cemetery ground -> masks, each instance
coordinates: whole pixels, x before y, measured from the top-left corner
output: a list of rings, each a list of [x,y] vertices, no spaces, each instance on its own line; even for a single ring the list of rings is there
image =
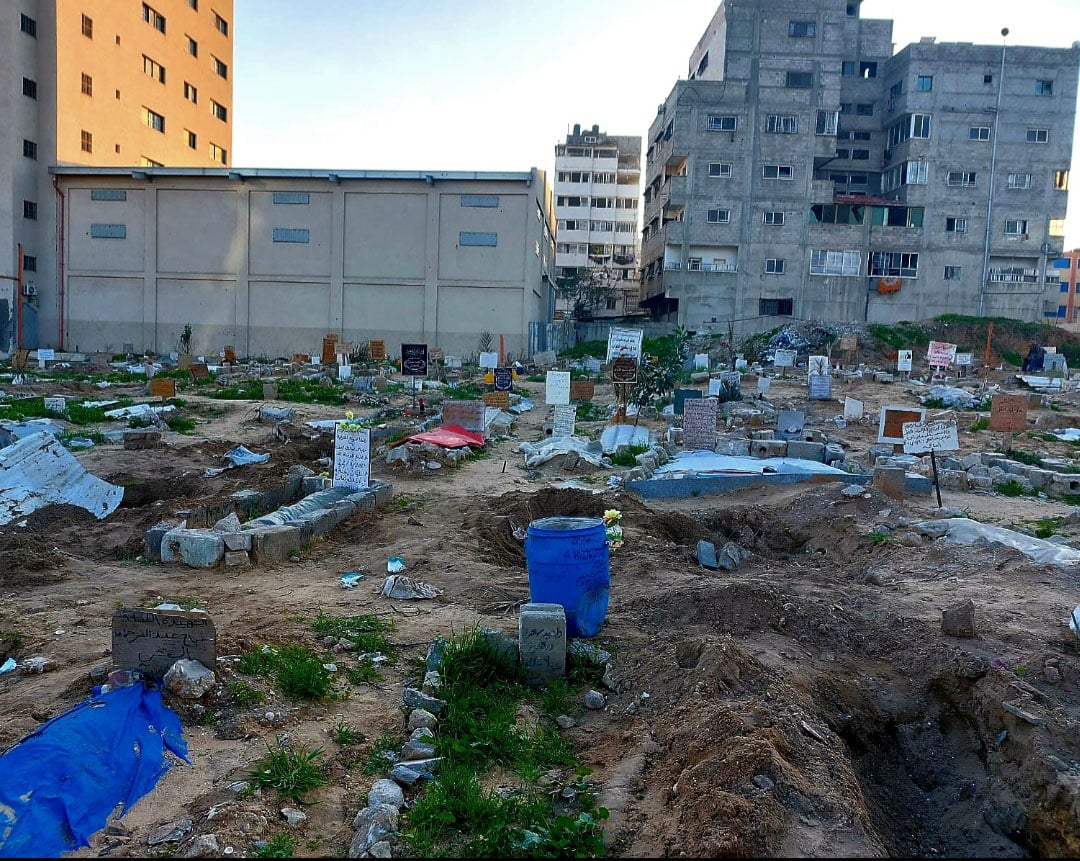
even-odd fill
[[[625,544],[611,554],[611,608],[595,644],[613,654],[611,674],[580,661],[562,689],[513,701],[510,714],[520,732],[551,743],[510,754],[488,736],[476,795],[459,769],[439,811],[418,804],[439,782],[408,791],[394,855],[461,851],[446,834],[460,828],[472,833],[469,852],[484,854],[483,821],[500,821],[514,788],[525,784],[550,802],[551,820],[486,851],[540,856],[581,849],[617,856],[1080,855],[1080,656],[1067,620],[1080,595],[1077,570],[1043,566],[1001,545],[948,546],[910,525],[933,515],[934,496],[892,498],[873,487],[847,498],[841,482],[816,482],[646,503],[606,484],[614,470],[551,464],[526,472],[516,445],[543,436],[543,384],[518,382],[538,407],[518,417],[511,434],[454,468],[396,472],[373,454],[371,478],[393,483],[393,501],[375,512],[357,514],[286,561],[206,570],[143,561],[143,533],[165,515],[239,490],[274,486],[293,463],[322,471],[334,437],[276,439],[251,401],[219,401],[184,390],[190,433],[166,432],[162,448],[129,451],[104,443],[77,454],[89,471],[125,488],[122,506],[101,522],[75,506],[50,506],[0,530],[0,655],[45,655],[56,667],[39,675],[0,675],[0,747],[6,748],[87,696],[110,649],[110,619],[118,607],[151,607],[163,601],[206,609],[217,627],[218,685],[198,704],[169,701],[181,713],[192,765],[175,765],[153,790],[78,856],[184,855],[199,851],[196,837],[214,834],[220,851],[244,857],[345,855],[371,784],[390,767],[379,755],[409,738],[401,697],[406,679],[419,686],[429,645],[485,626],[517,635],[517,607],[529,597],[523,545],[514,533],[539,517],[621,510]],[[864,462],[876,440],[879,405],[919,403],[904,382],[835,379],[832,401],[807,401],[804,375],[792,370],[768,394],[774,406],[806,411],[809,424],[842,438],[850,455]],[[942,502],[980,521],[1070,538],[1080,537],[1072,500],[945,490]],[[290,698],[258,657],[263,647],[292,644],[336,664],[327,696]],[[1012,441],[1016,450],[1068,457],[1076,447],[1044,436],[1052,427],[1080,427],[1080,394],[1068,392],[1029,412],[1029,431]],[[279,755],[277,764],[301,785],[292,797],[252,786],[251,772],[287,750],[317,752],[314,785],[302,791],[313,770]],[[442,590],[436,599],[400,602],[380,595],[389,555],[403,557],[408,575]],[[695,559],[700,540],[740,543],[750,554],[735,571],[706,570]],[[928,419],[949,411],[958,420],[962,453],[995,450],[1002,438],[978,427],[975,412],[928,409]],[[202,476],[238,443],[270,455],[269,462]],[[968,599],[974,603],[973,637],[944,633],[941,612]],[[155,826],[191,819],[182,840],[146,845]],[[867,419],[836,428],[845,395],[864,401]],[[340,416],[343,407],[297,404],[297,421]],[[369,646],[391,658],[380,667],[355,657]],[[358,641],[356,650],[331,650],[332,639],[347,632]],[[583,695],[593,687],[605,695],[602,709],[585,709]],[[60,382],[41,387],[49,394],[74,394],[81,384]],[[343,589],[338,579],[347,571],[365,574],[355,589]],[[610,812],[590,827],[578,814],[601,807]],[[611,384],[599,383],[594,402],[611,403]],[[302,810],[307,819],[290,826],[281,808]],[[641,422],[662,435],[668,423],[650,418]],[[1010,373],[993,371],[990,380],[1012,385]],[[578,418],[579,433],[604,427]],[[589,842],[599,828],[607,845]]]

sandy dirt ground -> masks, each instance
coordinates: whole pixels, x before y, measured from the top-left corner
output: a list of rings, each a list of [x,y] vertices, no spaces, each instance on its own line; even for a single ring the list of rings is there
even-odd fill
[[[239,798],[230,790],[279,733],[327,751],[331,785],[311,795],[297,841],[298,856],[345,855],[352,822],[374,778],[351,765],[357,752],[338,748],[330,731],[341,716],[372,741],[402,730],[401,685],[432,639],[482,623],[516,635],[516,606],[529,596],[524,550],[512,531],[540,516],[622,510],[626,545],[612,554],[611,610],[597,642],[615,653],[620,688],[601,712],[581,712],[570,734],[611,812],[606,833],[614,856],[1007,856],[1080,854],[1080,658],[1067,619],[1080,598],[1078,570],[1044,567],[1001,545],[958,547],[926,539],[901,521],[932,516],[934,497],[889,498],[876,489],[849,500],[836,482],[752,489],[726,495],[648,502],[606,486],[611,470],[525,469],[517,444],[542,438],[543,385],[522,383],[538,403],[481,459],[415,476],[374,461],[372,477],[393,483],[395,503],[384,511],[356,516],[301,551],[298,562],[206,571],[140,561],[144,529],[175,512],[246,487],[271,486],[296,462],[322,472],[330,441],[281,444],[250,402],[215,402],[183,391],[198,422],[194,435],[167,433],[161,449],[131,451],[110,443],[77,454],[89,471],[125,486],[125,503],[104,522],[69,507],[50,507],[0,531],[0,630],[18,630],[23,642],[15,656],[46,655],[58,664],[49,674],[0,676],[0,748],[6,748],[90,694],[92,668],[109,662],[111,616],[118,607],[150,607],[162,600],[195,600],[217,624],[219,656],[238,655],[261,643],[317,643],[308,625],[319,612],[392,618],[401,657],[376,685],[351,686],[349,698],[315,705],[290,702],[273,693],[265,704],[241,709],[228,690],[231,662],[219,661],[220,684],[208,699],[209,718],[183,712],[192,765],[175,767],[124,818],[128,833],[99,836],[78,855],[144,855],[151,826],[186,816],[240,856],[284,827],[273,796]],[[880,404],[917,404],[908,384],[836,379],[832,402],[806,402],[803,382],[774,380],[770,403],[807,411],[808,425],[844,442],[850,456],[866,462]],[[984,522],[1023,526],[1075,510],[1059,501],[944,490],[943,501]],[[390,554],[406,559],[407,573],[444,591],[438,600],[399,603],[379,595]],[[752,553],[735,572],[703,570],[695,561],[696,543],[737,541]],[[1068,425],[1080,411],[1080,396],[1066,394],[1029,416],[1032,432]],[[967,597],[976,607],[976,637],[950,638],[941,631],[942,609]],[[238,443],[271,455],[269,462],[203,478]],[[1001,435],[967,431],[976,415],[956,412],[963,452],[994,450]],[[841,429],[833,422],[846,395],[864,400],[869,418]],[[1068,457],[1074,447],[1020,435],[1014,447]],[[339,408],[299,405],[297,421],[341,416]],[[358,589],[342,590],[337,578],[350,570],[367,574]],[[39,386],[42,392],[73,393],[78,385]],[[611,403],[611,387],[600,384],[595,402]],[[868,536],[881,523],[891,529],[885,542]],[[267,724],[266,711],[285,715],[283,728]],[[1080,539],[1076,526],[1063,525],[1058,534]],[[667,422],[642,420],[661,434]],[[578,424],[597,433],[605,422]]]

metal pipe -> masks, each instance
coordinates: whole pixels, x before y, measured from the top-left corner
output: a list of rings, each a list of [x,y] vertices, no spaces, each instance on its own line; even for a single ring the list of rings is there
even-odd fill
[[[983,271],[979,289],[977,304],[977,316],[985,316],[985,296],[989,288],[990,271],[989,266],[992,207],[995,178],[996,157],[1001,99],[1004,83],[1005,59],[1005,39],[1009,32],[1008,28],[1003,28],[1001,34],[1003,39],[997,97],[994,112],[993,132],[987,207],[984,241]]]
[[[57,257],[58,263],[58,325],[59,329],[57,346],[60,350],[64,349],[64,340],[65,328],[64,324],[65,276],[65,196],[59,186],[59,177],[54,175],[53,180],[54,189],[59,199],[57,217],[58,253]]]

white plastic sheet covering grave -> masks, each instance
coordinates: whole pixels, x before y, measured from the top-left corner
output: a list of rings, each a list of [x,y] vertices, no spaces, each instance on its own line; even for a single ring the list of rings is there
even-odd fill
[[[757,458],[745,456],[724,455],[708,451],[679,452],[669,462],[658,467],[653,478],[664,479],[677,479],[685,477],[706,477],[714,475],[809,474],[847,475],[846,471],[815,461],[792,458]]]
[[[576,452],[580,455],[581,459],[594,466],[601,466],[602,454],[590,441],[578,437],[571,436],[565,437],[549,438],[538,443],[522,442],[517,449],[525,455],[525,468],[533,468],[549,461],[558,456],[572,452]]]
[[[1080,441],[1080,429],[1076,428],[1067,428],[1065,429],[1057,429],[1051,432],[1057,439],[1069,442],[1073,442]]]
[[[153,414],[160,414],[170,412],[176,409],[173,405],[153,406],[147,403],[142,403],[107,411],[103,414],[107,417],[112,418],[147,417]]]
[[[117,508],[123,497],[123,488],[108,483],[86,472],[78,460],[49,433],[41,432],[24,438],[0,451],[0,526],[50,504],[71,504],[85,509],[99,519],[105,518]]]
[[[624,424],[606,426],[601,435],[601,444],[604,453],[614,453],[620,446],[627,446],[650,445],[650,433],[647,427]]]
[[[943,538],[946,542],[964,545],[970,545],[980,540],[985,540],[1014,548],[1038,563],[1068,566],[1080,563],[1080,551],[1000,527],[985,524],[966,518],[948,518],[939,520],[923,521],[913,525],[922,533],[935,538]]]

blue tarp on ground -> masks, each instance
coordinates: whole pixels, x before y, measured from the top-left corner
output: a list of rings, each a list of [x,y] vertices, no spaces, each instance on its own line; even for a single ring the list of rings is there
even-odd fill
[[[154,787],[171,765],[166,750],[187,761],[187,752],[179,717],[162,704],[160,691],[139,684],[95,696],[46,723],[0,757],[0,857],[59,857],[61,853],[89,845],[89,837],[103,827],[119,803],[124,813]]]

